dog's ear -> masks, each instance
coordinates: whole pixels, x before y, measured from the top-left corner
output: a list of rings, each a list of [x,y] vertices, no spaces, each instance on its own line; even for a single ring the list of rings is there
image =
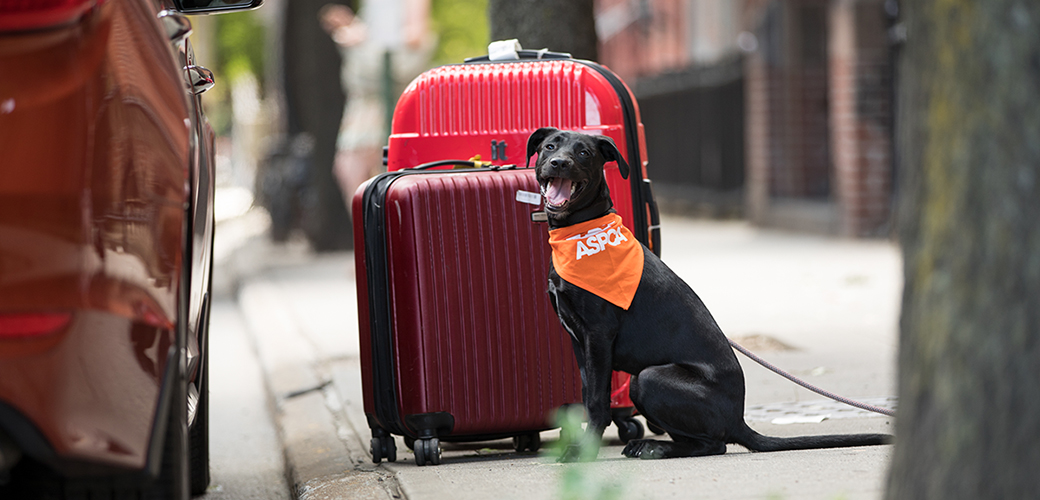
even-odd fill
[[[529,166],[530,159],[535,153],[545,138],[558,130],[557,128],[549,127],[544,127],[536,130],[530,135],[527,146],[527,156],[525,166]]]
[[[598,147],[602,155],[606,161],[616,161],[621,175],[625,179],[627,179],[629,175],[629,166],[626,161],[620,153],[615,143],[610,137],[604,136],[597,136]]]

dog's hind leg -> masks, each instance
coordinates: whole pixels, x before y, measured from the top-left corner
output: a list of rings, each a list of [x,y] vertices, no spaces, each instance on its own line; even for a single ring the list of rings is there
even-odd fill
[[[725,440],[727,419],[731,417],[734,405],[723,391],[719,391],[718,376],[710,366],[702,365],[689,366],[670,364],[647,368],[632,377],[630,395],[637,408],[647,419],[668,432],[674,441],[639,440],[630,442],[623,451],[624,456],[644,458],[669,458],[723,454],[726,450]],[[737,411],[739,415],[741,400],[737,401]]]
[[[726,445],[723,441],[708,439],[687,438],[673,435],[674,442],[644,439],[630,441],[623,450],[622,454],[630,458],[653,459],[718,455],[726,453]]]

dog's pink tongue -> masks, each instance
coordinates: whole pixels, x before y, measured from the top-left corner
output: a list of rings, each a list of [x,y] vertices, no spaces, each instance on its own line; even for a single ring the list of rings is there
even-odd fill
[[[546,192],[546,198],[549,204],[556,205],[560,205],[569,200],[571,189],[572,181],[568,179],[557,178],[553,178],[547,187]]]

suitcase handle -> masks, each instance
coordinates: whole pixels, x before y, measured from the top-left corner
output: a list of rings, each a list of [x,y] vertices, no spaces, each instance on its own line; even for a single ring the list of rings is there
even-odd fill
[[[480,168],[481,166],[479,161],[460,160],[441,160],[418,165],[403,169],[404,170],[425,170],[443,166],[458,166],[474,168]]]
[[[643,179],[644,196],[643,199],[647,201],[649,212],[650,223],[648,227],[648,239],[652,252],[659,257],[661,256],[660,213],[658,205],[653,195],[650,179]]]
[[[517,165],[513,164],[505,165],[493,165],[489,162],[485,162],[477,160],[441,160],[418,165],[403,169],[404,170],[426,170],[444,166],[450,166],[487,169],[492,171],[517,169]]]
[[[530,50],[517,50],[518,58],[512,60],[528,60],[551,59],[572,59],[571,53],[549,51],[548,49]],[[484,55],[482,56],[472,57],[464,59],[464,63],[490,62],[490,55]]]

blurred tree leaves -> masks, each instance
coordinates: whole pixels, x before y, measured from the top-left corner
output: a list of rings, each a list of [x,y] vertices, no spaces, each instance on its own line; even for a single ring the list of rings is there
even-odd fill
[[[434,56],[433,64],[438,65],[463,62],[464,58],[486,54],[489,41],[489,32],[487,12],[488,0],[432,0],[431,8],[432,18],[432,26],[438,35],[438,46]]]
[[[246,73],[251,73],[263,87],[265,59],[265,27],[254,11],[248,11],[215,16],[216,32],[216,49],[217,65],[221,74],[231,82]]]
[[[260,87],[262,96],[265,76],[265,68],[268,56],[265,52],[267,46],[266,35],[267,28],[255,11],[249,11],[199,17],[192,20],[197,30],[193,38],[197,54],[203,47],[200,63],[214,71],[217,78],[217,85],[207,93],[204,102],[209,121],[218,135],[230,135],[232,123],[231,92],[234,82],[246,75],[251,75]]]

